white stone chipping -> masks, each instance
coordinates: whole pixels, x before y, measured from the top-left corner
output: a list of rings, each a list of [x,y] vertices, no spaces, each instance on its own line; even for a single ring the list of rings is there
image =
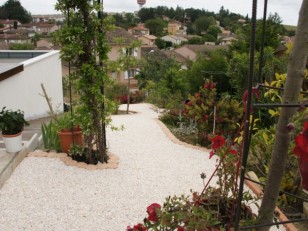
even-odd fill
[[[165,134],[155,119],[159,117],[149,104],[130,105],[130,110],[140,113],[129,115],[117,115],[112,117],[114,126],[124,125],[125,129],[121,131],[107,131],[107,140],[110,152],[115,154],[121,158],[118,169],[90,170],[67,166],[57,158],[28,157],[23,160],[0,191],[0,231],[18,231],[22,230],[33,231],[99,231],[125,231],[127,226],[142,222],[146,215],[146,207],[154,202],[162,204],[168,195],[179,195],[183,194],[190,195],[190,189],[200,192],[203,188],[203,183],[200,175],[203,171],[208,177],[213,172],[216,163],[215,158],[209,159],[209,152],[198,150],[173,143]]]

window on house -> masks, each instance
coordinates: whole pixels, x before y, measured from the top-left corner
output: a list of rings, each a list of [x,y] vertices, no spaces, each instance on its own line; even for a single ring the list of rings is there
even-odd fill
[[[125,70],[124,76],[125,74],[125,79],[128,79],[128,76],[130,78],[134,78],[138,72],[140,70],[138,69],[130,69],[126,71]]]
[[[138,48],[125,48],[124,47],[123,52],[125,55],[137,57],[138,53]]]
[[[111,77],[112,75],[112,79],[115,80],[117,79],[117,72],[113,71]]]

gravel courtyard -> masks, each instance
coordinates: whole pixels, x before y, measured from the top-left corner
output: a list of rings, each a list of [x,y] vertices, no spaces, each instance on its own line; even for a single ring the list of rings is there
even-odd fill
[[[27,230],[31,231],[50,230],[118,231],[125,230],[127,226],[141,222],[146,215],[146,207],[150,204],[155,202],[161,204],[168,195],[190,194],[190,189],[201,191],[204,186],[200,175],[203,171],[208,176],[212,173],[216,163],[215,158],[209,159],[209,152],[194,149],[173,143],[166,135],[157,121],[158,113],[153,110],[149,104],[130,105],[130,110],[138,112],[137,114],[112,116],[113,125],[119,126],[124,125],[124,131],[107,131],[107,139],[109,150],[120,158],[118,169],[90,170],[67,166],[57,158],[35,157],[26,157],[16,169],[13,174],[0,191],[0,231]]]

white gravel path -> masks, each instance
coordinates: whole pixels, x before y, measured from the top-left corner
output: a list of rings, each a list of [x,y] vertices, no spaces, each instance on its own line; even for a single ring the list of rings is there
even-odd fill
[[[33,231],[49,230],[56,231],[99,231],[124,231],[127,225],[132,225],[142,221],[146,214],[146,207],[153,202],[162,203],[167,195],[173,195],[190,194],[190,189],[201,192],[203,184],[199,173],[204,172],[209,176],[213,171],[216,162],[214,158],[210,159],[207,152],[189,148],[172,143],[154,119],[158,117],[157,113],[150,109],[151,105],[145,104],[130,105],[131,110],[140,112],[138,114],[113,116],[113,125],[124,125],[125,129],[121,131],[112,131],[108,130],[107,135],[109,150],[120,157],[120,163],[118,169],[97,170],[93,171],[67,166],[58,159],[49,158],[29,157],[24,159],[0,191],[0,231],[18,231],[22,230]]]

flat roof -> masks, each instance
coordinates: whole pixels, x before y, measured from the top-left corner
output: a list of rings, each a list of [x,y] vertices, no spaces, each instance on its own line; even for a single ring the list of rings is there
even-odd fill
[[[11,51],[0,51],[0,81],[1,81],[10,77],[18,73],[23,71],[24,69],[22,62],[26,61],[27,60],[41,55],[46,53],[48,52],[36,51],[15,51],[9,50]]]

